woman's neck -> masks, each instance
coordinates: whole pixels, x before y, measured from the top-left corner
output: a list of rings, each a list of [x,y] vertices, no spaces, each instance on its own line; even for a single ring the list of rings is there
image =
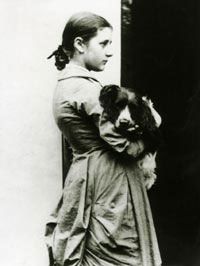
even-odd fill
[[[78,58],[74,57],[70,59],[69,64],[70,65],[75,65],[86,69],[87,71],[88,69],[86,67],[84,62],[82,62],[84,61],[80,59],[82,58]]]

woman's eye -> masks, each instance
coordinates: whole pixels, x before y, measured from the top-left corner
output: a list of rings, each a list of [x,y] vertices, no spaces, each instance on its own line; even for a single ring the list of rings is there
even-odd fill
[[[106,43],[104,42],[99,44],[103,47],[107,46],[106,45]]]
[[[100,44],[103,48],[104,47],[107,45],[108,45],[109,41],[108,40],[104,40],[106,41],[100,42]]]

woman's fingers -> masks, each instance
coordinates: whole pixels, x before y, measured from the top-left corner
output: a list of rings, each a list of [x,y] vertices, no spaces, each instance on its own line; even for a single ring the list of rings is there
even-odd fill
[[[138,130],[139,126],[136,124],[134,125],[126,130],[128,130],[128,132],[132,132],[136,130]]]

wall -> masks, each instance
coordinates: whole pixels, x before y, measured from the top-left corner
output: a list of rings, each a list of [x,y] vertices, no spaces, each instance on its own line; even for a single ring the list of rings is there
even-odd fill
[[[0,82],[0,177],[1,184],[0,189],[0,217],[1,221],[0,234],[0,264],[6,266],[43,266],[48,265],[47,254],[43,237],[45,220],[57,201],[61,192],[62,177],[61,168],[61,137],[52,117],[52,96],[56,82],[57,72],[52,61],[45,60],[47,56],[60,44],[61,36],[66,20],[72,13],[83,10],[93,11],[106,17],[114,27],[113,46],[115,55],[108,66],[106,72],[99,74],[99,78],[105,83],[119,83],[120,79],[120,0],[82,1],[75,0],[71,1],[63,0],[35,0],[2,0],[0,4],[1,63],[0,68],[1,77]]]

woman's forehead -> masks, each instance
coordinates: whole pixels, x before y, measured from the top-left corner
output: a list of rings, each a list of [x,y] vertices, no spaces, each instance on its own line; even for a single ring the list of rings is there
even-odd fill
[[[99,28],[97,31],[97,33],[94,38],[98,39],[98,41],[109,40],[111,41],[112,37],[112,29],[108,27],[104,27],[106,28]]]

